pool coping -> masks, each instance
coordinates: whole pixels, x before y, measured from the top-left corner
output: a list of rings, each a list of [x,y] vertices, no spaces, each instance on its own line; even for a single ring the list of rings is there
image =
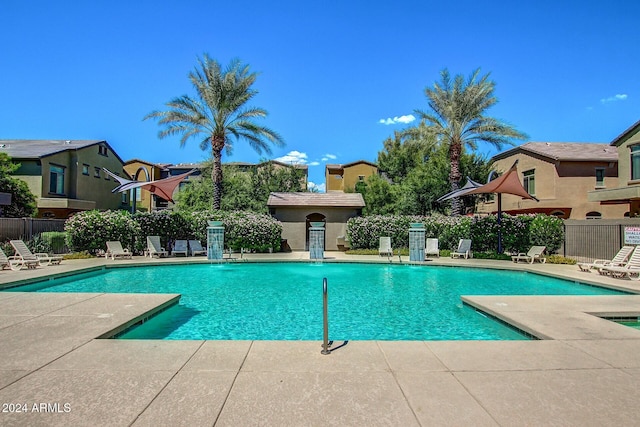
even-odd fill
[[[69,304],[51,311],[54,298],[24,295],[20,305],[11,306],[8,301],[16,296],[0,297],[14,314],[0,314],[0,334],[6,345],[0,347],[0,402],[18,401],[71,403],[70,413],[0,413],[0,423],[35,424],[147,425],[177,422],[214,425],[299,424],[368,424],[417,425],[450,424],[523,425],[551,423],[593,425],[609,423],[630,424],[640,416],[640,409],[624,396],[633,396],[640,378],[640,331],[598,318],[597,315],[640,312],[640,295],[569,297],[464,296],[465,302],[543,333],[545,339],[538,341],[354,341],[329,356],[320,355],[319,342],[263,341],[138,341],[93,339],[100,334],[90,334],[97,323],[133,318],[163,303],[149,303],[148,298],[172,298],[162,294],[112,294],[86,295],[60,294]],[[607,286],[611,284],[639,293],[636,283],[572,272],[567,266],[517,265],[516,269],[540,274],[541,270],[555,277]],[[0,280],[7,282],[7,275],[24,273],[27,282],[53,271],[65,275],[78,268],[86,273],[104,267],[104,261],[92,264],[69,262],[69,268],[47,267],[41,271],[0,274]],[[490,262],[442,260],[433,264],[488,268],[496,265]],[[49,328],[58,335],[43,335],[34,341],[37,325]],[[47,315],[35,316],[29,310],[50,310]],[[27,363],[37,355],[42,362],[37,366]],[[66,344],[67,337],[80,336],[80,341]],[[143,260],[136,265],[171,261]],[[109,266],[134,265],[120,261]],[[53,348],[60,348],[63,354],[51,353]],[[212,403],[203,408],[203,398]]]

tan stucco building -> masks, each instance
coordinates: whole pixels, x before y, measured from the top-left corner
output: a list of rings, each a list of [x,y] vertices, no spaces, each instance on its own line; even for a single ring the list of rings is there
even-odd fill
[[[327,164],[325,168],[325,183],[327,192],[334,191],[353,191],[358,182],[364,182],[368,176],[378,174],[378,169],[376,164],[363,160],[360,160],[345,164]]]
[[[0,151],[9,155],[14,163],[20,163],[20,168],[14,173],[14,177],[25,181],[37,200],[37,216],[48,218],[66,218],[76,212],[95,209],[105,210],[126,208],[128,201],[125,196],[110,191],[119,184],[101,170],[105,168],[120,176],[126,176],[121,159],[106,141],[102,140],[0,140]]]
[[[344,237],[346,233],[346,224],[348,219],[360,215],[365,204],[361,194],[357,193],[318,193],[293,192],[289,193],[271,193],[267,203],[271,214],[283,224],[282,238],[287,240],[288,246],[293,250],[308,250],[310,222],[325,222],[325,250],[339,250],[344,243]]]
[[[622,133],[611,142],[611,147],[616,150],[618,161],[619,181],[617,186],[608,187],[605,189],[596,189],[588,193],[588,199],[590,202],[599,203],[603,206],[614,206],[627,212],[629,216],[634,217],[640,216],[640,121],[638,121]]]
[[[502,173],[510,168],[517,159],[519,178],[527,191],[540,201],[524,200],[519,197],[506,194],[502,196],[502,211],[510,214],[529,213],[543,213],[569,219],[623,218],[628,210],[625,206],[602,204],[588,199],[587,194],[593,190],[618,188],[618,152],[608,144],[578,143],[529,142],[494,156],[491,160],[495,171]],[[482,213],[497,213],[497,202],[495,197],[491,201],[480,203],[477,212]]]
[[[163,169],[168,165],[154,163],[138,159],[131,159],[124,163],[124,168],[131,180],[138,181],[155,181],[163,178],[162,173]],[[135,202],[136,210],[148,212],[152,212],[158,209],[167,207],[167,201],[159,198],[154,195],[147,190],[138,188],[140,189],[136,189]]]

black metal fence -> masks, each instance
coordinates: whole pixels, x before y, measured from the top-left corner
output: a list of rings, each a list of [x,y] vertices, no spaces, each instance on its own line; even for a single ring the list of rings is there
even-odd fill
[[[633,244],[633,242],[625,242],[625,227],[640,227],[640,220],[636,219],[621,219],[617,220],[564,220],[565,237],[564,244],[559,252],[568,257],[574,258],[580,261],[591,261],[595,259],[611,259],[625,243],[629,243]]]
[[[16,239],[31,240],[34,236],[43,232],[54,231],[64,231],[65,219],[51,219],[29,218],[0,218],[0,241],[4,241]]]

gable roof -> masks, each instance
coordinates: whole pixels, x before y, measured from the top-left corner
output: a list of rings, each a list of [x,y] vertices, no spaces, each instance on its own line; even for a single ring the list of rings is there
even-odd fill
[[[627,140],[627,139],[635,134],[640,131],[640,120],[639,120],[623,132],[613,140],[610,144],[610,145],[615,146],[619,146]]]
[[[377,168],[378,167],[377,164],[364,160],[358,160],[353,162],[347,163],[342,165],[342,168],[345,168],[353,166],[359,164],[366,164],[373,167]]]
[[[610,144],[592,143],[571,143],[549,142],[529,142],[519,146],[498,154],[492,157],[491,161],[503,159],[519,153],[532,154],[544,157],[552,161],[591,161],[614,162],[618,162],[618,154],[616,149],[611,147]]]
[[[165,168],[168,164],[164,164],[156,163],[136,158],[132,158],[134,159],[127,160],[124,165],[128,165],[134,163],[139,163],[144,164],[150,166],[157,167],[161,169]]]
[[[364,160],[358,160],[356,161],[344,164],[326,164],[325,167],[326,170],[337,171],[343,170],[344,168],[348,168],[354,166],[358,164],[365,164],[373,167],[378,168],[377,164]]]
[[[269,197],[267,203],[268,207],[296,207],[300,206],[315,207],[337,207],[360,208],[365,206],[364,199],[360,193],[343,193],[339,192],[323,193],[299,192],[272,192]]]
[[[113,149],[105,140],[0,140],[0,152],[6,152],[11,158],[24,159],[37,159],[66,151],[77,150],[95,145],[102,144],[107,146],[120,162],[124,164],[124,162]]]

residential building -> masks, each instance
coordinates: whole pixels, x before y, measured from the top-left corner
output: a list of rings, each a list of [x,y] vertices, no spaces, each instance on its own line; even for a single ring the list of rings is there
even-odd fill
[[[128,173],[128,178],[137,181],[155,181],[163,178],[162,173],[167,165],[159,163],[154,163],[138,159],[131,159],[124,162],[124,170]],[[135,198],[133,202],[137,211],[152,212],[161,208],[166,208],[168,202],[145,189],[137,188],[135,193],[131,192],[130,197]]]
[[[363,160],[360,160],[345,164],[327,164],[325,168],[325,183],[327,192],[334,191],[353,191],[358,182],[364,182],[368,176],[378,174],[378,168],[376,164]]]
[[[604,207],[613,206],[628,214],[625,216],[640,217],[640,120],[623,132],[610,143],[611,147],[616,150],[618,160],[619,180],[618,185],[614,186],[607,185],[606,188],[595,189],[588,192],[588,199],[590,202],[597,203]]]
[[[517,196],[502,194],[502,211],[510,214],[531,213],[543,213],[569,219],[623,218],[628,209],[619,205],[605,205],[587,199],[587,192],[599,189],[618,188],[618,152],[607,144],[583,143],[529,142],[499,154],[491,159],[494,170],[501,173],[509,169],[518,160],[517,169],[525,189],[540,201],[524,200]],[[478,205],[477,213],[497,213],[497,197],[491,199]]]
[[[330,251],[344,248],[347,222],[349,218],[360,216],[365,205],[364,199],[360,193],[342,193],[276,192],[270,194],[267,204],[271,214],[282,223],[282,238],[287,240],[287,245],[293,250],[309,250],[309,229],[312,222],[323,222],[325,227],[324,248]]]
[[[121,176],[125,176],[124,163],[107,142],[103,140],[0,140],[0,151],[9,155],[15,163],[20,163],[20,168],[14,173],[14,177],[25,181],[37,199],[37,216],[47,218],[66,218],[75,212],[97,209],[119,209],[128,206],[126,195],[115,194],[110,191],[119,184],[101,170],[105,168]]]

